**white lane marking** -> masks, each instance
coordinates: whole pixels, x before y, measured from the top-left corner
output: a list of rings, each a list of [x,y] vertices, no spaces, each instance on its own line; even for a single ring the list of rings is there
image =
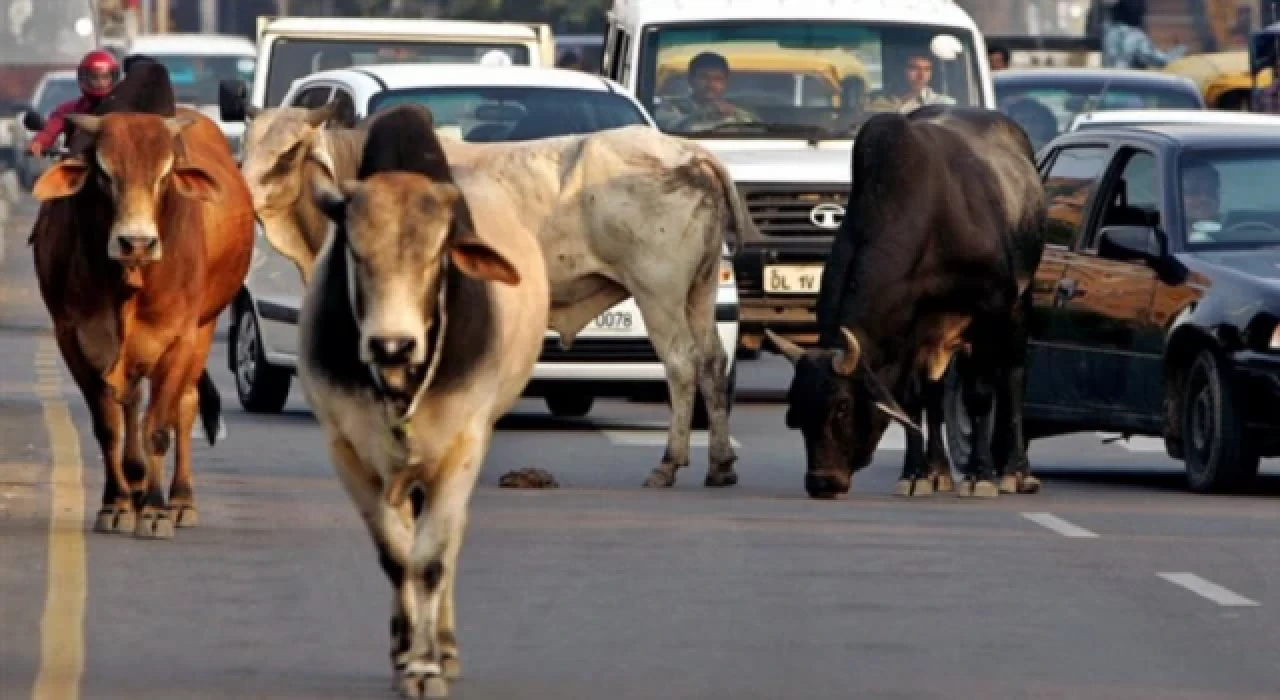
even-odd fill
[[[1106,445],[1115,446],[1136,453],[1158,453],[1163,454],[1167,452],[1163,438],[1144,436],[1134,436],[1126,440],[1117,440]],[[1100,440],[1107,439],[1114,439],[1120,435],[1113,433],[1094,432]]]
[[[1024,512],[1019,515],[1065,537],[1074,538],[1098,538],[1097,534],[1067,521],[1059,517],[1046,512]]]
[[[654,430],[604,430],[600,433],[616,446],[637,447],[658,447],[665,446],[667,441],[667,432]],[[691,435],[690,446],[697,448],[707,448],[709,444],[709,436],[708,431],[693,431]],[[743,446],[737,439],[730,436],[730,443],[733,448],[739,449]]]
[[[1260,604],[1219,585],[1209,581],[1189,572],[1160,572],[1156,575],[1169,582],[1181,586],[1221,606],[1244,607],[1259,606]]]

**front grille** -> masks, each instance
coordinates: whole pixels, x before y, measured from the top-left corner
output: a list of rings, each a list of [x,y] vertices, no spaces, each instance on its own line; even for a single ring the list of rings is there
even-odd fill
[[[648,338],[610,338],[580,337],[575,340],[571,349],[567,351],[561,349],[559,337],[549,337],[544,340],[542,352],[539,361],[544,363],[565,362],[635,363],[660,361]]]
[[[838,222],[841,218],[847,202],[849,187],[845,185],[739,184],[739,190],[757,228],[766,236],[791,237],[825,237],[834,235],[836,229],[817,226],[813,222],[813,218],[824,219],[812,216],[814,208],[822,204],[837,205],[841,214],[834,219]]]

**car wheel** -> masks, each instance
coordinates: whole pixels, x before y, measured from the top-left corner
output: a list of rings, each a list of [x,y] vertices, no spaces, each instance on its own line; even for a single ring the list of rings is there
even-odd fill
[[[564,418],[579,418],[587,416],[593,407],[594,396],[575,391],[551,394],[545,397],[546,405],[553,416]]]
[[[240,310],[234,326],[230,344],[237,392],[242,406],[246,411],[253,413],[279,413],[287,402],[292,377],[288,370],[268,364],[265,358],[261,334],[254,315],[249,305],[244,305]]]
[[[696,392],[695,397],[694,409],[691,428],[695,430],[704,430],[709,429],[710,419],[701,392]],[[737,364],[735,364],[728,377],[727,393],[728,397],[728,410],[731,415],[736,393]]]
[[[1222,359],[1210,349],[1201,351],[1187,374],[1180,414],[1184,457],[1188,486],[1192,491],[1202,493],[1234,490],[1246,485],[1257,475],[1260,461],[1248,444],[1243,416],[1238,403],[1232,375]]]

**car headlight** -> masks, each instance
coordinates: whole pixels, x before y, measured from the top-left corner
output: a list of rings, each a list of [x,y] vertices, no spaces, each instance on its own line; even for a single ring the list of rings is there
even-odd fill
[[[722,259],[720,263],[720,273],[719,280],[721,286],[731,286],[736,284],[736,280],[732,261],[727,259]]]
[[[1271,335],[1269,343],[1269,350],[1280,350],[1280,324],[1277,324]]]

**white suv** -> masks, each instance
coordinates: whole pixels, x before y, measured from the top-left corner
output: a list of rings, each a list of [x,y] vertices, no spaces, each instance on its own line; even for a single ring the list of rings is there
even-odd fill
[[[320,72],[295,81],[281,103],[287,106],[315,107],[339,101],[339,119],[357,121],[384,104],[414,101],[431,108],[440,133],[464,140],[504,141],[514,125],[512,111],[529,113],[541,104],[580,105],[578,124],[558,123],[553,127],[559,134],[582,133],[633,124],[654,125],[651,118],[634,98],[613,81],[575,71],[518,66],[390,64]],[[602,313],[577,337],[571,350],[562,350],[556,333],[547,332],[543,353],[525,395],[544,397],[553,415],[579,417],[588,414],[596,397],[666,398],[666,372],[649,342],[643,319],[631,298]],[[279,412],[287,399],[297,353],[297,321],[303,287],[295,266],[270,246],[259,228],[251,268],[243,290],[234,303],[227,353],[242,405],[250,412]],[[733,353],[738,341],[738,295],[731,262],[725,249],[715,317],[720,340],[730,358],[731,397],[736,375]],[[694,423],[705,426],[705,411],[698,400]],[[564,120],[564,109],[552,111]]]

